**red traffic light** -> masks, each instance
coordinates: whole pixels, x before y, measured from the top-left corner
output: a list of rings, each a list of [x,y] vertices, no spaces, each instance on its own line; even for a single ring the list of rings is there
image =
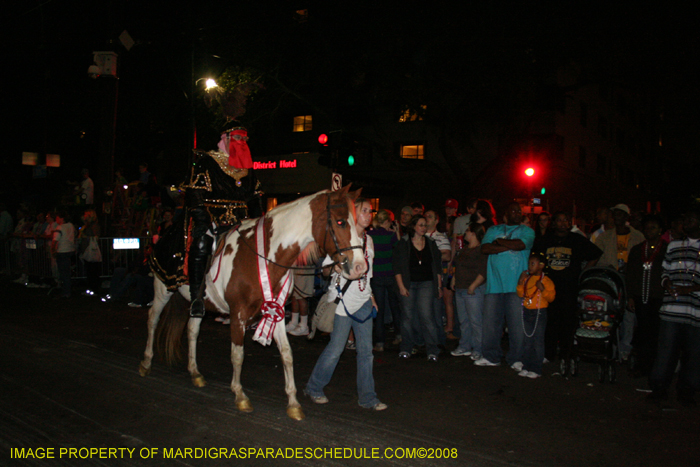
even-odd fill
[[[318,138],[318,142],[323,145],[326,145],[328,142],[328,136],[325,134],[321,134]]]
[[[532,177],[535,173],[535,172],[534,168],[530,167],[528,167],[525,171],[525,175],[529,177]]]

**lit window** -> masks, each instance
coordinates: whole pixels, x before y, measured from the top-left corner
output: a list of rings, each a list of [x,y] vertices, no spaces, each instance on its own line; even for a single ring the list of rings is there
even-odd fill
[[[278,203],[277,198],[268,198],[267,201],[267,207],[266,212],[268,212],[276,207]]]
[[[295,11],[295,20],[300,23],[304,23],[304,22],[308,21],[308,9],[301,9]]]
[[[414,110],[408,107],[402,110],[402,112],[399,118],[399,122],[404,123],[402,122],[416,121],[423,120],[423,117],[427,108],[427,105],[421,105],[419,110]]]
[[[368,200],[375,214],[379,209],[379,198],[369,198]]]
[[[293,132],[303,132],[312,130],[312,115],[304,115],[302,116],[298,116],[294,117],[293,124]]]
[[[413,159],[424,159],[424,145],[420,144],[418,145],[401,145],[400,154],[402,158]]]

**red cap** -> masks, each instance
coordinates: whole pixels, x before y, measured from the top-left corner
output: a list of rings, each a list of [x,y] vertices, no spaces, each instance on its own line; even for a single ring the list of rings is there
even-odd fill
[[[455,199],[448,199],[447,201],[446,199],[445,207],[448,208],[453,208],[457,209],[458,207],[458,201]]]

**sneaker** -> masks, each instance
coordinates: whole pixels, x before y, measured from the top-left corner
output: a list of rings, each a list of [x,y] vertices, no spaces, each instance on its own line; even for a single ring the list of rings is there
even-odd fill
[[[28,275],[26,274],[22,274],[20,277],[12,281],[13,283],[22,284],[26,284],[28,281]]]
[[[399,353],[398,356],[401,359],[409,359],[411,356],[409,352],[403,351]]]
[[[546,358],[543,359],[543,364],[544,364],[551,363],[549,362],[551,361]]]
[[[221,316],[216,317],[215,320],[217,322],[222,322],[226,319],[223,315],[219,315]]]
[[[378,403],[371,407],[368,408],[374,411],[382,411],[387,409],[388,408],[387,404],[380,402],[378,402]]]
[[[151,307],[153,306],[154,301],[151,301],[147,303],[146,306],[150,308]]]
[[[438,357],[436,355],[432,354],[431,354],[429,355],[428,355],[427,359],[432,362],[436,362],[438,361]]]
[[[309,330],[308,326],[304,326],[298,325],[292,330],[287,333],[293,336],[306,336],[309,334]]]
[[[393,341],[392,340],[392,345],[397,346],[402,342],[402,338],[401,335],[397,335]]]
[[[522,371],[523,369],[523,363],[521,362],[515,362],[510,368],[518,372]]]
[[[526,375],[524,375],[528,378],[532,379],[536,379],[541,377],[541,375],[531,371],[528,371]]]
[[[285,328],[287,333],[289,333],[293,330],[298,326],[298,323],[294,323],[290,321],[290,322],[286,324]]]
[[[478,353],[471,353],[473,354],[469,357],[474,361],[476,361],[481,359],[482,357],[482,355]]]
[[[527,377],[529,372],[528,371],[523,369],[523,370],[518,373],[518,376],[525,377]]]
[[[500,366],[500,362],[498,363],[493,363],[488,360],[487,359],[483,357],[473,363],[477,366]]]
[[[354,341],[352,341],[348,340],[345,347],[348,350],[356,350],[356,345]]]
[[[304,389],[303,392],[305,395],[309,396],[312,401],[313,402],[317,404],[326,404],[330,401],[329,400],[325,395],[319,396],[315,396],[308,393],[306,389]]]
[[[376,352],[383,352],[384,350],[384,344],[382,343],[378,343],[374,345],[373,350]]]
[[[138,308],[142,307],[142,305],[135,302],[130,302],[129,301],[128,306],[134,308]]]
[[[222,322],[223,325],[229,325],[230,323],[230,318],[225,318]]]
[[[452,356],[471,356],[472,354],[472,352],[471,351],[467,351],[460,348],[454,349],[451,353]]]

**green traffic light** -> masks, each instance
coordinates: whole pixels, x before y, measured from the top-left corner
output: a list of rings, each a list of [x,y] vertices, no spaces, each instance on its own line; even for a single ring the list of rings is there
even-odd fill
[[[542,186],[541,191],[541,195],[544,195],[546,191],[544,186],[543,188]]]
[[[353,166],[355,162],[354,156],[353,155],[349,155],[347,160],[348,166]]]

